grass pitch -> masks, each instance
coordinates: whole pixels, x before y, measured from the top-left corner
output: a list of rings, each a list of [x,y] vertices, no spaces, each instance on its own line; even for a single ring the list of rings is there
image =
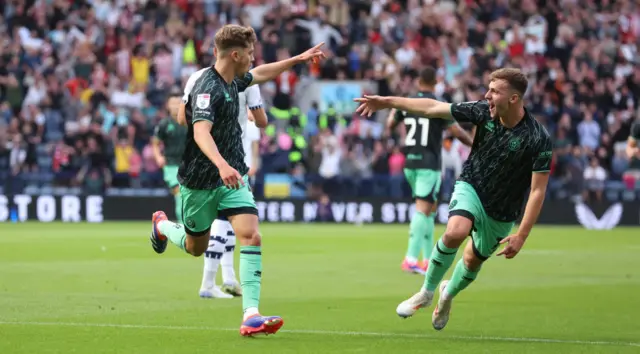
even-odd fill
[[[406,244],[408,226],[264,224],[262,311],[265,315],[282,315],[286,324],[275,337],[240,338],[241,300],[206,300],[198,298],[203,259],[190,257],[171,245],[161,257],[153,252],[147,239],[150,223],[52,224],[27,223],[23,224],[0,224],[0,353],[135,353],[281,353],[543,353],[640,353],[640,228],[619,228],[612,231],[589,231],[578,228],[536,227],[523,250],[514,260],[489,259],[475,282],[455,299],[450,324],[440,333],[431,328],[431,308],[422,310],[412,318],[403,321],[395,313],[396,305],[419,289],[424,278],[399,271]]]

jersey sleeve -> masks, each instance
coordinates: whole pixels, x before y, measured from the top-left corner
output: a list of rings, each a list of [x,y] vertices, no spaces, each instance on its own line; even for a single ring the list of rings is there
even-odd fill
[[[185,86],[182,98],[182,103],[186,105],[189,101],[189,96],[194,88],[197,78],[201,75],[195,75],[199,73],[194,73],[189,77]]]
[[[553,145],[551,139],[547,133],[537,146],[534,157],[532,172],[549,172],[551,166]]]
[[[223,97],[221,92],[217,92],[214,90],[210,90],[207,92],[196,87],[191,94],[193,98],[191,103],[192,113],[192,124],[198,121],[205,120],[213,123],[215,118],[215,108],[221,105],[223,101]]]
[[[251,86],[251,84],[253,81],[253,75],[249,72],[248,72],[242,77],[238,77],[233,80],[237,83],[236,84],[238,89],[238,92],[244,92],[247,88]]]
[[[475,125],[481,125],[490,118],[489,107],[487,101],[472,101],[468,102],[457,103],[451,104],[451,114],[456,121],[464,123],[466,122],[471,123]]]
[[[636,122],[632,124],[631,129],[630,137],[637,141],[640,140],[640,122]]]
[[[263,104],[261,95],[260,90],[258,85],[254,85],[249,87],[245,90],[246,99],[246,103],[249,109],[251,110],[255,110],[261,108],[262,108]]]

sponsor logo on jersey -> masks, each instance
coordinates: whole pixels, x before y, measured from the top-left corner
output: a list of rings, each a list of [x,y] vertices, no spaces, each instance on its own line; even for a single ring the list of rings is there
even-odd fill
[[[209,107],[210,105],[210,94],[198,94],[196,97],[196,106],[200,109],[205,109]]]

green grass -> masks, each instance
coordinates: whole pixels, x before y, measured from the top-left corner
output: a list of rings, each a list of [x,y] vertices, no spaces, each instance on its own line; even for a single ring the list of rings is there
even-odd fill
[[[611,231],[587,231],[582,229],[537,227],[520,255],[513,260],[493,259],[486,263],[476,282],[455,299],[451,321],[443,332],[431,329],[431,309],[425,309],[409,320],[401,320],[395,313],[395,306],[420,288],[423,277],[402,273],[399,267],[406,245],[406,226],[364,225],[264,225],[262,311],[266,315],[276,314],[284,317],[286,325],[278,335],[251,339],[240,337],[241,300],[203,300],[198,297],[203,260],[190,257],[171,245],[163,256],[155,255],[148,244],[149,223],[65,224],[0,224],[0,353],[229,353],[255,351],[262,353],[446,353],[640,353],[640,255],[640,231],[636,228],[621,228]]]

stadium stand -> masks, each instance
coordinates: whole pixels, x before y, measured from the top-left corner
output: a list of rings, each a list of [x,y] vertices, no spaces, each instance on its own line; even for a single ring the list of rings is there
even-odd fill
[[[384,131],[385,112],[370,119],[338,112],[332,107],[321,108],[321,101],[302,111],[297,103],[301,92],[316,80],[367,80],[376,84],[379,95],[410,94],[417,71],[426,64],[439,68],[437,95],[451,102],[481,99],[489,72],[500,67],[520,67],[531,79],[527,97],[531,111],[547,126],[555,141],[555,156],[549,194],[555,198],[568,198],[578,195],[615,200],[637,199],[640,195],[640,156],[629,160],[623,154],[631,122],[639,115],[640,69],[636,61],[640,36],[640,8],[631,1],[522,1],[514,8],[505,0],[455,1],[417,0],[393,1],[295,0],[195,1],[177,0],[119,1],[19,0],[0,3],[0,185],[5,193],[56,191],[63,193],[157,193],[164,183],[153,158],[149,140],[154,124],[167,114],[162,105],[171,92],[180,91],[190,73],[212,62],[212,38],[217,28],[226,23],[250,24],[258,34],[256,65],[298,53],[313,43],[326,40],[330,59],[321,66],[299,67],[261,88],[271,120],[261,142],[262,168],[258,181],[273,172],[293,175],[301,195],[322,190],[331,195],[402,198],[410,192],[402,176],[403,157],[395,144],[401,134]],[[447,175],[443,187],[445,199],[468,151],[456,141],[448,138],[443,151]]]

